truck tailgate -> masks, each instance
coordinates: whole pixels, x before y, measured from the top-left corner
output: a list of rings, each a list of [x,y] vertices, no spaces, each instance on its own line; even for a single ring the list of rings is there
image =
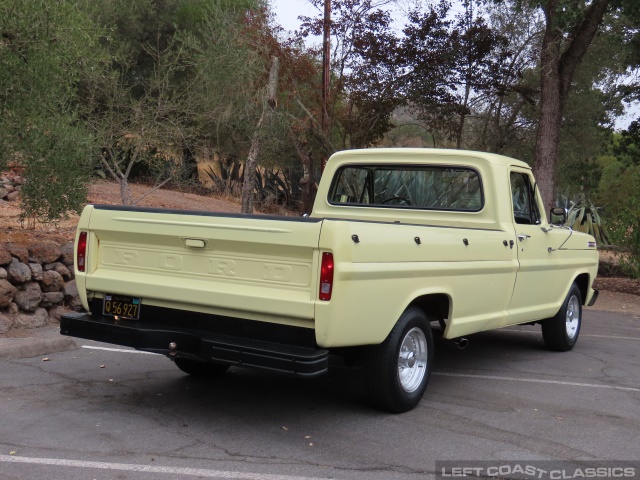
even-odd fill
[[[87,228],[89,236],[85,287],[89,295],[101,296],[106,293],[135,296],[142,298],[142,310],[146,304],[177,309],[312,327],[315,300],[317,296],[318,245],[322,221],[317,219],[150,209],[117,206],[89,205],[83,214],[89,217]]]

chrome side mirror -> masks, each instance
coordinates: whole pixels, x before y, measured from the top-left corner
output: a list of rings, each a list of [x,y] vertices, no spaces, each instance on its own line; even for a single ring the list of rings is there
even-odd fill
[[[568,210],[562,207],[553,207],[550,211],[549,220],[550,224],[556,225],[560,225],[560,226],[564,225],[567,219],[568,215]]]

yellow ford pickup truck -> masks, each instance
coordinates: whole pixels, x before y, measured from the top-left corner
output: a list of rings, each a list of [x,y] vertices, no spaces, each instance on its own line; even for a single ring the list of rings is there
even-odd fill
[[[522,323],[540,323],[545,344],[552,350],[569,351],[576,343],[580,329],[583,305],[594,304],[598,292],[591,287],[599,266],[595,238],[562,226],[566,211],[553,209],[559,225],[549,223],[531,169],[521,161],[486,153],[429,149],[370,149],[339,152],[331,157],[322,176],[312,214],[299,218],[95,205],[85,207],[77,227],[75,268],[78,288],[87,313],[66,315],[61,320],[61,333],[167,355],[182,370],[193,375],[218,376],[232,365],[265,369],[310,377],[327,373],[330,354],[345,356],[361,369],[370,402],[387,411],[404,412],[416,406],[425,392],[431,372],[434,348],[432,331],[454,341],[473,333]]]

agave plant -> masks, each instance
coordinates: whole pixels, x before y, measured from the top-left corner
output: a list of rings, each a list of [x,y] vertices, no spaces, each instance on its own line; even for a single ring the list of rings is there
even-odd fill
[[[243,175],[241,163],[232,159],[218,159],[218,173],[210,166],[204,170],[211,180],[215,190],[221,193],[237,191],[241,187]]]
[[[259,201],[263,201],[272,200],[279,204],[290,205],[291,187],[285,172],[269,168],[260,169],[259,167],[256,171],[256,187]]]
[[[566,196],[562,196],[556,201],[557,206],[564,207],[568,212],[567,218],[565,224],[575,230],[590,234],[595,238],[599,246],[610,245],[611,243],[604,226],[604,220],[600,211],[602,207],[597,207],[591,202],[587,200],[584,194],[580,194],[570,199]]]
[[[476,173],[470,170],[459,169],[444,169],[440,168],[408,170],[396,169],[381,169],[376,170],[374,178],[376,203],[392,197],[406,198],[410,205],[426,208],[474,210],[481,207],[480,185]]]

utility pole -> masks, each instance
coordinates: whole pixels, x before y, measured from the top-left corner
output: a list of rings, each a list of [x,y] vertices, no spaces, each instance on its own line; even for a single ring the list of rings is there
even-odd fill
[[[328,139],[330,127],[329,129],[328,107],[327,104],[329,91],[330,79],[330,34],[331,12],[331,0],[324,0],[323,44],[323,58],[322,81],[322,122],[321,122],[323,134]],[[322,170],[324,170],[327,160],[326,156],[323,156],[321,163]]]

